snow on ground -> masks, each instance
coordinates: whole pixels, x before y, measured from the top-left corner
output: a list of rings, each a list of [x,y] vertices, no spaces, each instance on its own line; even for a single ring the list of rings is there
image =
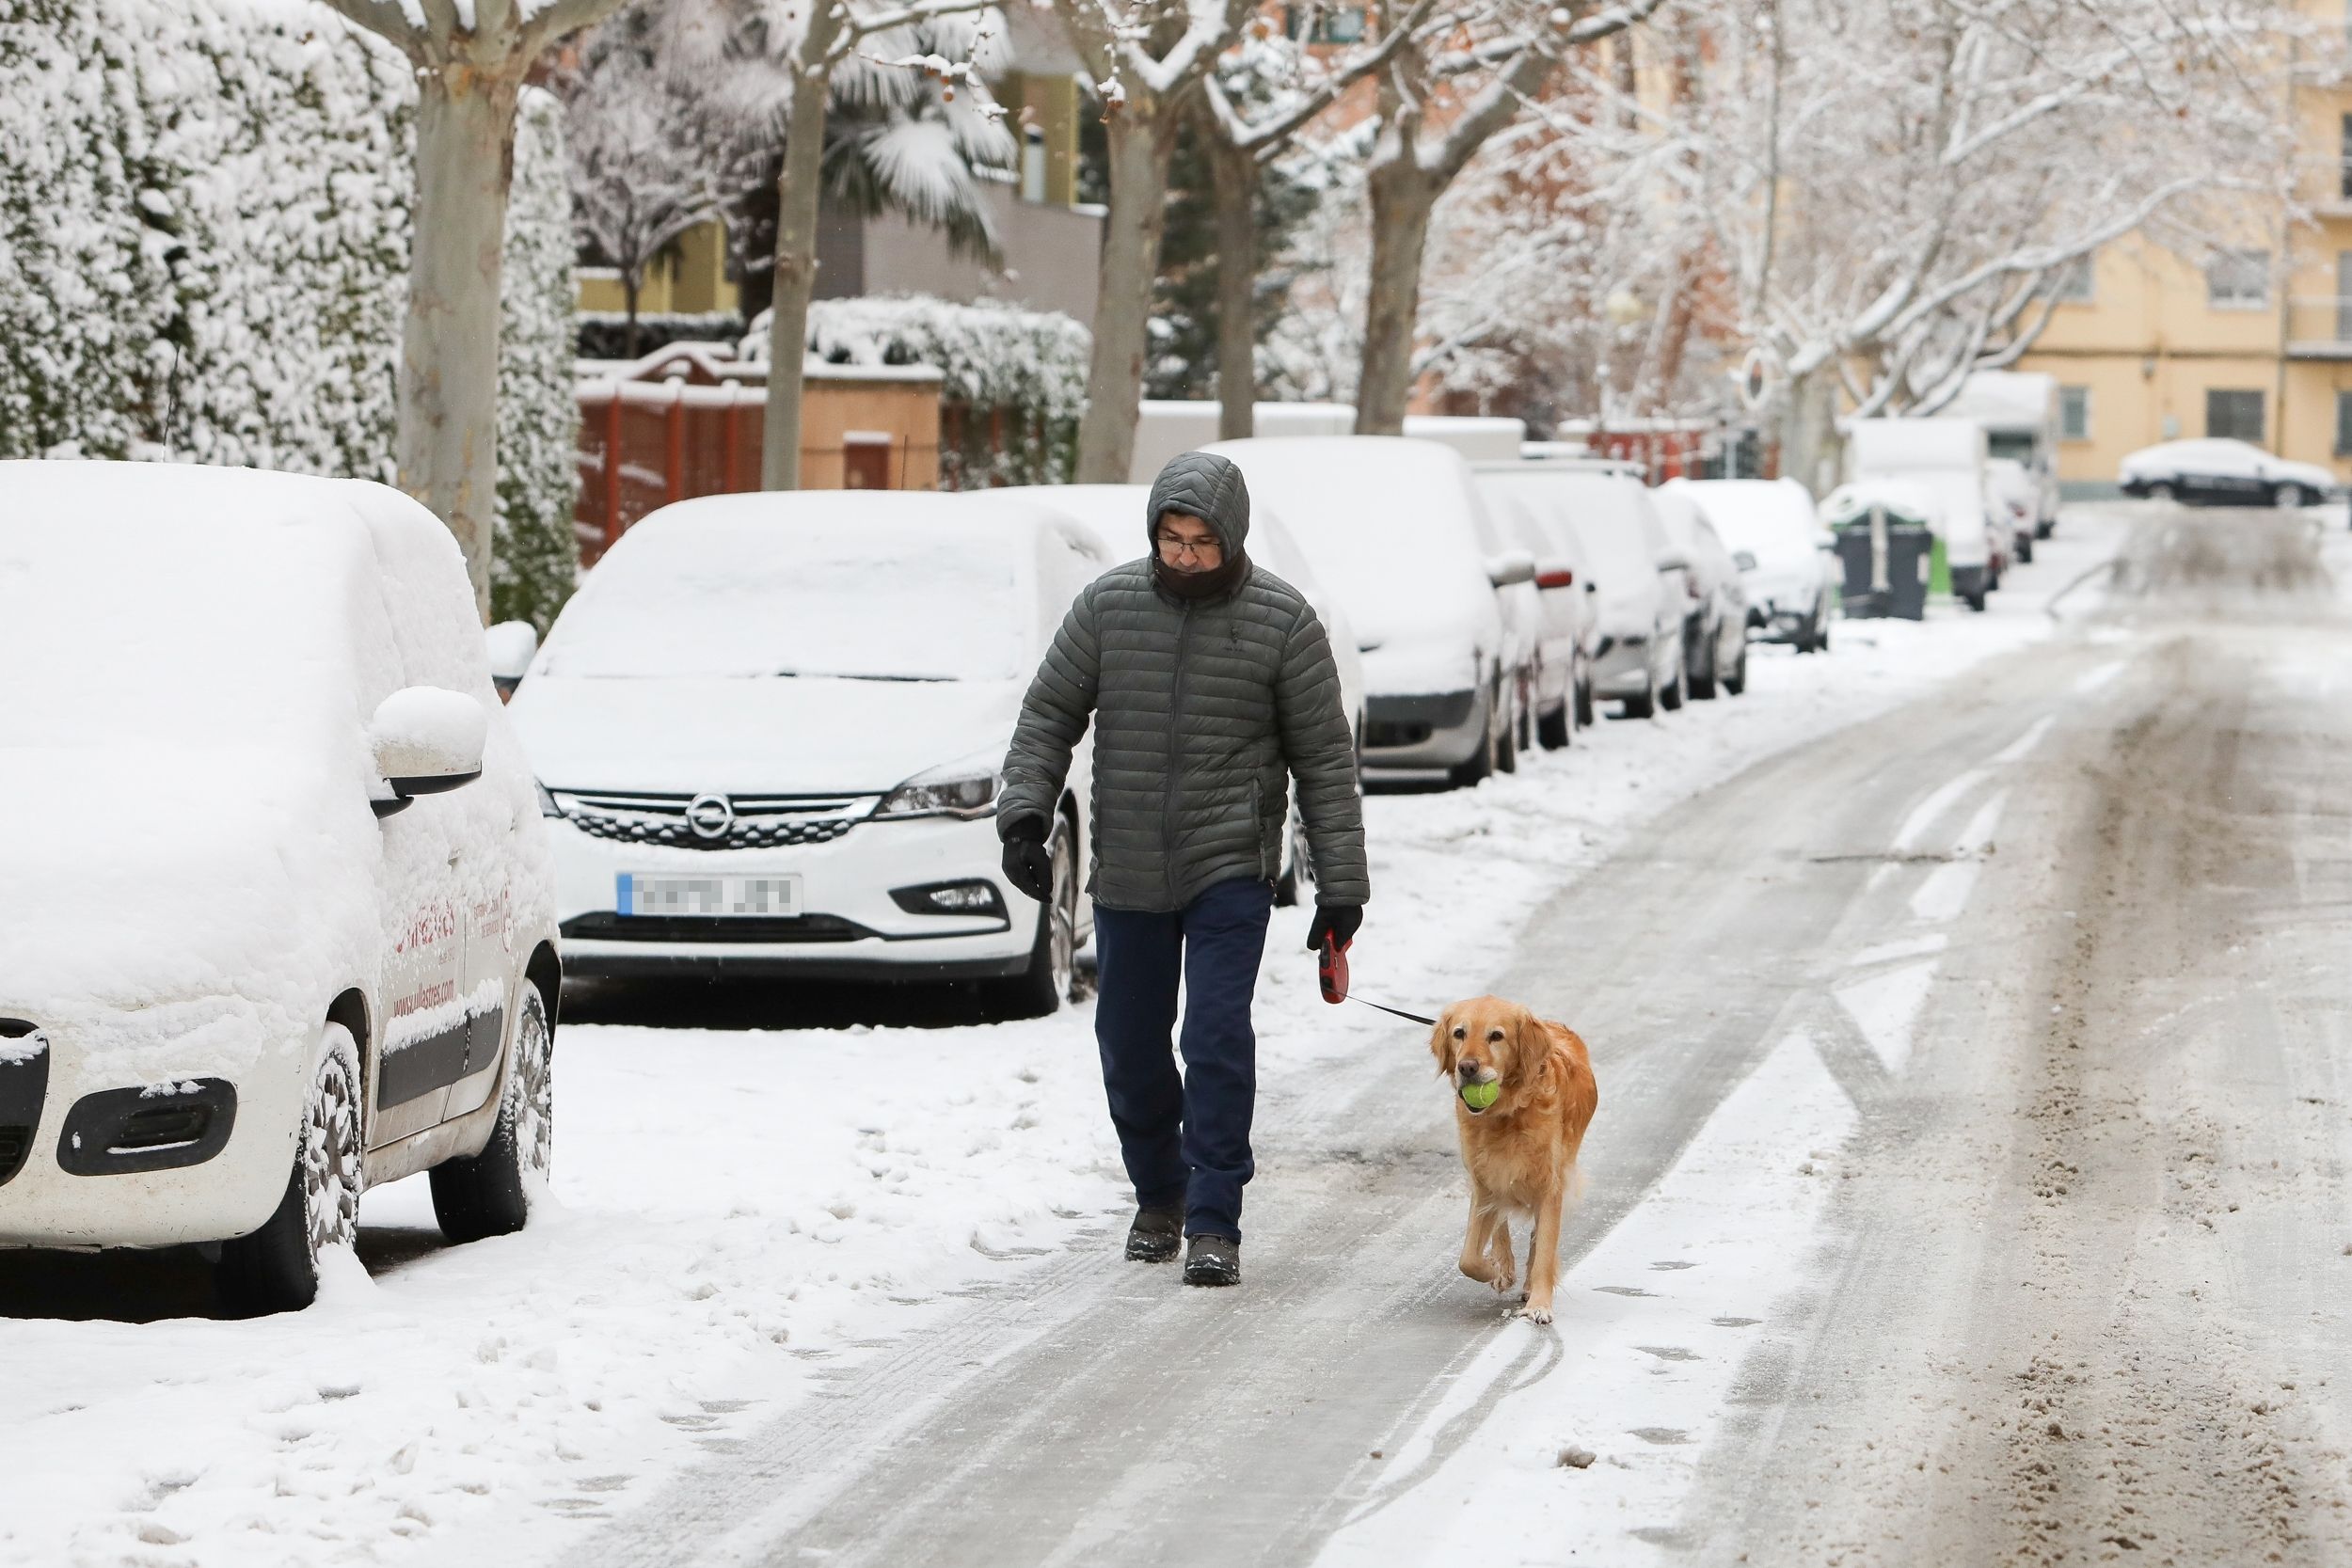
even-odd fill
[[[422,1178],[371,1192],[362,1208],[362,1250],[374,1273],[344,1267],[312,1312],[256,1323],[18,1321],[0,1350],[0,1563],[263,1567],[426,1558],[440,1564],[543,1559],[574,1538],[554,1521],[610,1511],[808,1390],[813,1370],[955,1312],[964,1288],[1013,1275],[1089,1226],[1115,1225],[1126,1202],[1096,1072],[1089,1006],[1049,1020],[1001,1025],[761,1030],[566,1024],[559,1038],[556,1206],[518,1236],[455,1248],[437,1243]],[[1908,700],[2057,626],[2042,604],[2109,553],[2116,517],[2078,510],[1981,616],[1938,609],[1928,623],[1841,623],[1826,656],[1755,649],[1749,691],[1644,721],[1609,721],[1470,793],[1375,795],[1367,804],[1375,896],[1351,964],[1359,991],[1410,1007],[1452,998],[1501,967],[1528,911],[1622,842],[1632,826],[1760,759]],[[1390,1051],[1395,1026],[1367,1009],[1322,1005],[1304,947],[1305,911],[1278,911],[1260,992],[1262,1070],[1271,1088],[1312,1063]],[[1792,1040],[1769,1070],[1805,1077],[1811,1047]],[[2089,609],[2094,582],[2064,603],[2069,619]],[[1719,1151],[1725,1169],[1745,1169],[1736,1140]],[[1672,1180],[1650,1203],[1684,1201]]]

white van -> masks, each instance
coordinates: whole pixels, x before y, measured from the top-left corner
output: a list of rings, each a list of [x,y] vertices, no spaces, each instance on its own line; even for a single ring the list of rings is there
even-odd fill
[[[1849,481],[1899,480],[1915,483],[1933,497],[1939,513],[1938,538],[1944,547],[1952,592],[1976,611],[1985,610],[1987,593],[1999,587],[1999,567],[2006,555],[2005,525],[1994,517],[1989,485],[1988,441],[1984,427],[1970,419],[1863,419],[1851,422],[1847,434],[1846,467]]]
[[[223,1298],[234,1311],[258,1312],[308,1306],[324,1249],[351,1243],[361,1188],[429,1169],[437,1218],[453,1241],[522,1227],[550,1158],[552,1037],[560,994],[549,846],[529,770],[493,689],[474,597],[457,545],[424,507],[380,483],[169,464],[16,462],[0,467],[0,1247],[203,1247],[216,1258]]]
[[[2032,527],[2036,538],[2049,538],[2057,521],[2060,496],[2058,466],[2059,428],[2058,382],[2051,373],[1981,370],[1969,375],[1958,395],[1939,412],[1945,417],[1972,420],[1986,429],[1989,457],[2018,461],[2032,480],[2038,505]]]

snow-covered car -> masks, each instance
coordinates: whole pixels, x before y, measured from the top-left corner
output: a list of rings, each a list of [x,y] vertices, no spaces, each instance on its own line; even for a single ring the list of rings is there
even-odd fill
[[[2330,498],[2338,487],[2333,472],[2320,466],[2284,460],[2245,441],[2228,438],[2197,438],[2162,443],[2126,454],[2120,467],[2119,481],[2123,493],[2131,497],[2204,504],[2297,508]]]
[[[380,484],[174,464],[0,463],[0,1247],[216,1247],[223,1298],[242,1311],[296,1308],[313,1298],[322,1251],[351,1241],[361,1187],[427,1170],[441,1227],[460,1242],[522,1227],[549,1158],[552,1037],[560,988],[549,855],[527,766],[493,691],[474,597],[457,545],[423,507]]]
[[[852,491],[718,495],[672,504],[637,522],[603,558],[559,616],[509,709],[539,781],[555,848],[558,911],[568,973],[618,979],[701,973],[836,979],[982,980],[1001,1011],[1049,1013],[1069,995],[1075,949],[1090,928],[1090,904],[1079,895],[1089,814],[1084,747],[1051,835],[1055,898],[1041,906],[1004,880],[993,817],[1020,700],[1076,592],[1112,563],[1086,529],[1040,505],[980,494]]]
[[[1343,706],[1360,751],[1364,721],[1364,687],[1361,657],[1344,608],[1322,585],[1275,511],[1262,504],[1253,504],[1248,549],[1250,557],[1306,595],[1325,627],[1339,675]],[[1086,527],[1114,563],[1141,558],[1148,546],[1147,512],[1151,489],[1148,484],[1075,484],[997,489],[987,493],[993,499],[1031,501],[1051,508]],[[1286,907],[1299,902],[1303,889],[1312,888],[1312,868],[1301,817],[1293,804],[1286,838],[1283,863],[1276,883],[1276,903]]]
[[[1499,590],[1533,581],[1535,563],[1521,551],[1489,559],[1479,542],[1489,530],[1464,458],[1439,443],[1406,437],[1306,436],[1247,439],[1210,446],[1241,466],[1254,499],[1278,512],[1317,575],[1348,611],[1362,655],[1367,693],[1363,760],[1367,768],[1444,773],[1462,785],[1516,764],[1514,699],[1524,671],[1515,664]]]
[[[1686,630],[1692,606],[1686,584],[1689,562],[1673,549],[1647,488],[1627,472],[1580,471],[1561,464],[1530,464],[1531,485],[1539,483],[1551,499],[1552,516],[1573,531],[1591,568],[1599,627],[1590,688],[1596,700],[1621,702],[1628,716],[1649,717],[1660,707],[1679,708],[1687,689]]]
[[[1687,494],[1699,507],[1731,553],[1745,584],[1748,621],[1754,640],[1789,643],[1801,654],[1827,649],[1839,578],[1834,537],[1820,526],[1812,496],[1798,480],[1669,481],[1661,490]]]
[[[1537,736],[1544,749],[1567,745],[1576,727],[1593,722],[1592,665],[1600,637],[1598,616],[1581,544],[1564,521],[1553,515],[1553,496],[1527,462],[1475,465],[1475,479],[1491,515],[1537,562],[1534,586],[1543,616],[1534,706]]]
[[[1735,696],[1744,691],[1747,671],[1747,598],[1738,565],[1716,531],[1686,492],[1669,489],[1649,491],[1649,499],[1665,528],[1669,540],[1688,563],[1687,587],[1698,608],[1696,637],[1686,650],[1687,687],[1691,697],[1712,700],[1720,689]]]
[[[2041,485],[2025,465],[2014,459],[1993,457],[1987,462],[1987,483],[1995,515],[2007,524],[2012,539],[2012,560],[2028,564],[2033,559],[2033,546],[2040,533]]]
[[[1508,686],[1508,742],[1497,761],[1502,771],[1516,771],[1518,753],[1535,746],[1538,713],[1565,714],[1571,671],[1549,670],[1545,661],[1553,645],[1548,630],[1551,620],[1534,578],[1539,574],[1534,551],[1484,499],[1483,489],[1472,519],[1481,554],[1495,574],[1495,591],[1504,627],[1504,666],[1515,673]],[[1464,420],[1465,424],[1493,423]]]

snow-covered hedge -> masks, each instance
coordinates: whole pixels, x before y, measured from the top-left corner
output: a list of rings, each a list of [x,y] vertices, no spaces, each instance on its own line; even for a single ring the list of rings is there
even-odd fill
[[[496,549],[491,584],[493,620],[531,620],[543,635],[575,586],[580,554],[574,520],[579,483],[580,416],[574,393],[573,313],[578,298],[573,268],[575,252],[560,103],[551,93],[532,89],[521,99],[516,129],[516,174],[509,205],[501,291],[501,343]]]
[[[1068,315],[993,302],[960,304],[922,295],[820,299],[811,305],[807,348],[827,362],[858,365],[928,365],[943,372],[942,486],[968,489],[989,483],[1058,483],[1068,480],[1074,456],[1075,425],[1084,405],[1090,335]],[[767,359],[768,319],[765,311],[752,323],[740,351],[746,358]]]
[[[171,458],[390,479],[395,430],[395,364],[405,287],[414,89],[408,68],[391,51],[308,0],[0,0],[0,455]],[[573,477],[568,211],[557,114],[532,103],[518,132],[501,411],[501,541],[521,551],[501,572],[531,605],[561,601],[570,564],[550,578],[544,538],[569,531]]]
[[[742,336],[746,325],[739,312],[640,312],[637,319],[639,355],[649,354],[677,341],[733,342]],[[589,359],[618,359],[635,357],[628,354],[628,318],[621,311],[580,311],[575,318],[578,357]]]

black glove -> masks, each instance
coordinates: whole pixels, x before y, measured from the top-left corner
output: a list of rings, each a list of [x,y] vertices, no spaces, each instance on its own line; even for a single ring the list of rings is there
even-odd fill
[[[1050,902],[1053,892],[1053,863],[1044,844],[1046,825],[1034,817],[1022,817],[1008,824],[1004,830],[1002,866],[1005,877],[1015,888],[1041,903]]]
[[[1334,947],[1345,947],[1362,925],[1362,906],[1317,903],[1306,945],[1309,951],[1320,952],[1327,942]]]

